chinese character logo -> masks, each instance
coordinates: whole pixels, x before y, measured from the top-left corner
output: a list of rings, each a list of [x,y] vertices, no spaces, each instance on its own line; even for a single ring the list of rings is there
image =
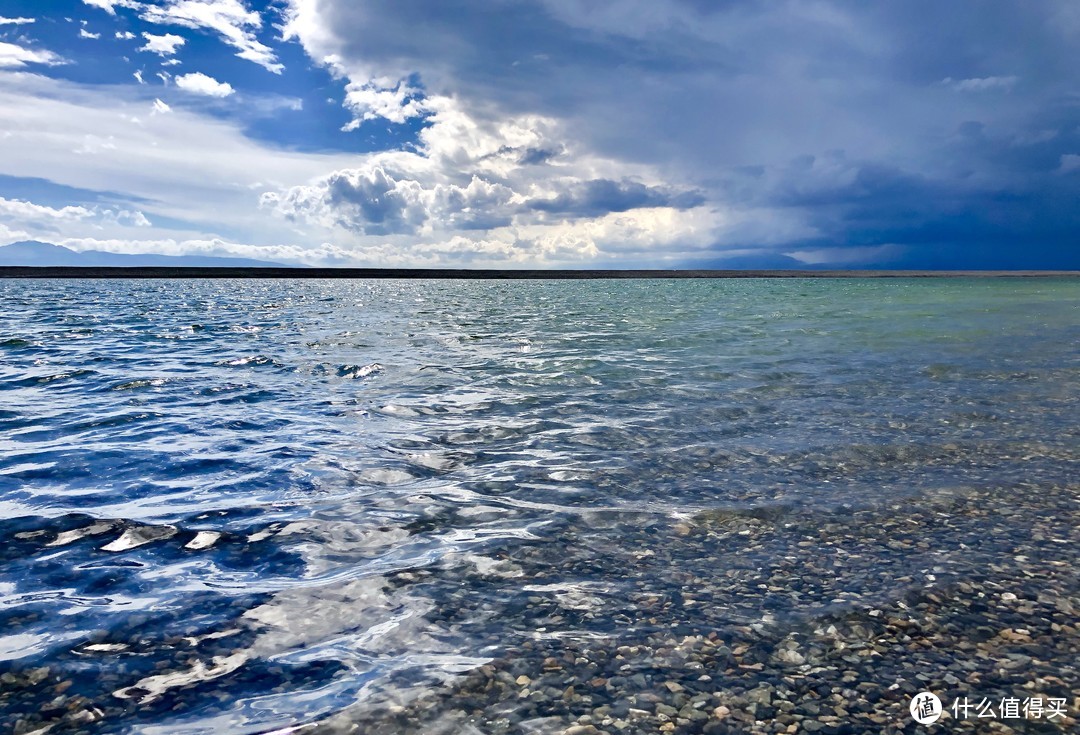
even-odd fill
[[[921,692],[913,697],[910,704],[910,711],[911,715],[915,721],[921,724],[931,724],[937,721],[940,717],[942,713],[942,704],[938,697],[930,692]]]

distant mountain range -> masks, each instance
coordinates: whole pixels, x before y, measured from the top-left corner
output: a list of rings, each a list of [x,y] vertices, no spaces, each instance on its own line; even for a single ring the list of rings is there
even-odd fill
[[[65,247],[40,241],[21,241],[0,247],[0,266],[63,266],[108,267],[112,266],[145,267],[282,267],[281,263],[242,258],[202,256],[178,256],[151,254],[127,254],[98,251],[75,251]]]

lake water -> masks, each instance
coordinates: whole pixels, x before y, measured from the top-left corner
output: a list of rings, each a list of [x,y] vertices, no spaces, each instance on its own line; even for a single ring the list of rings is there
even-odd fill
[[[843,679],[845,667],[883,693],[846,708],[847,717],[906,716],[906,697],[930,681],[953,695],[1010,692],[1041,671],[1047,695],[1080,696],[1075,667],[1079,515],[1080,280],[938,279],[537,281],[13,280],[0,282],[0,719],[5,731],[192,733],[292,731],[421,732],[652,732],[669,721],[681,732],[716,732],[797,715],[813,691],[798,694],[795,682],[819,679],[851,701],[867,693]],[[944,618],[956,629],[934,645],[955,646],[949,661],[860,653],[830,670],[827,639],[908,615],[925,631]],[[955,684],[944,676],[959,660],[981,671],[979,628],[1021,630],[1013,672]],[[941,607],[981,595],[987,602],[945,615]],[[769,702],[746,697],[770,686]],[[797,709],[776,707],[786,691]]]

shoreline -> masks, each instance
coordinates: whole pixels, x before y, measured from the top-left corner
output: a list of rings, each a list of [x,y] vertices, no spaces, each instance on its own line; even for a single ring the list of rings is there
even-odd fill
[[[107,278],[200,279],[220,278],[363,279],[523,280],[673,279],[808,278],[1079,278],[1080,270],[781,270],[628,269],[568,270],[521,269],[351,268],[235,267],[85,266],[0,266],[0,277],[9,279],[26,278],[100,279]]]

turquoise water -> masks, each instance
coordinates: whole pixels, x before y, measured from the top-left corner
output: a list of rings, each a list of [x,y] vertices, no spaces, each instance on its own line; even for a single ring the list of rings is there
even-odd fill
[[[0,699],[0,722],[31,721],[97,732],[259,732],[306,723],[377,720],[384,705],[453,686],[459,677],[531,640],[621,645],[663,627],[688,635],[769,621],[798,626],[843,609],[898,600],[905,587],[881,582],[938,569],[935,580],[977,578],[979,565],[1024,543],[1030,528],[968,528],[974,542],[898,551],[883,545],[865,557],[879,576],[839,576],[834,588],[779,595],[766,588],[709,605],[677,604],[659,616],[643,602],[643,591],[674,598],[732,569],[770,569],[791,552],[788,542],[744,543],[741,524],[813,524],[862,512],[886,516],[969,487],[1031,507],[1044,491],[1076,482],[1080,281],[1067,279],[750,280],[690,281],[2,281],[0,293],[0,671],[39,682]],[[705,551],[691,530],[718,513],[736,525]]]

